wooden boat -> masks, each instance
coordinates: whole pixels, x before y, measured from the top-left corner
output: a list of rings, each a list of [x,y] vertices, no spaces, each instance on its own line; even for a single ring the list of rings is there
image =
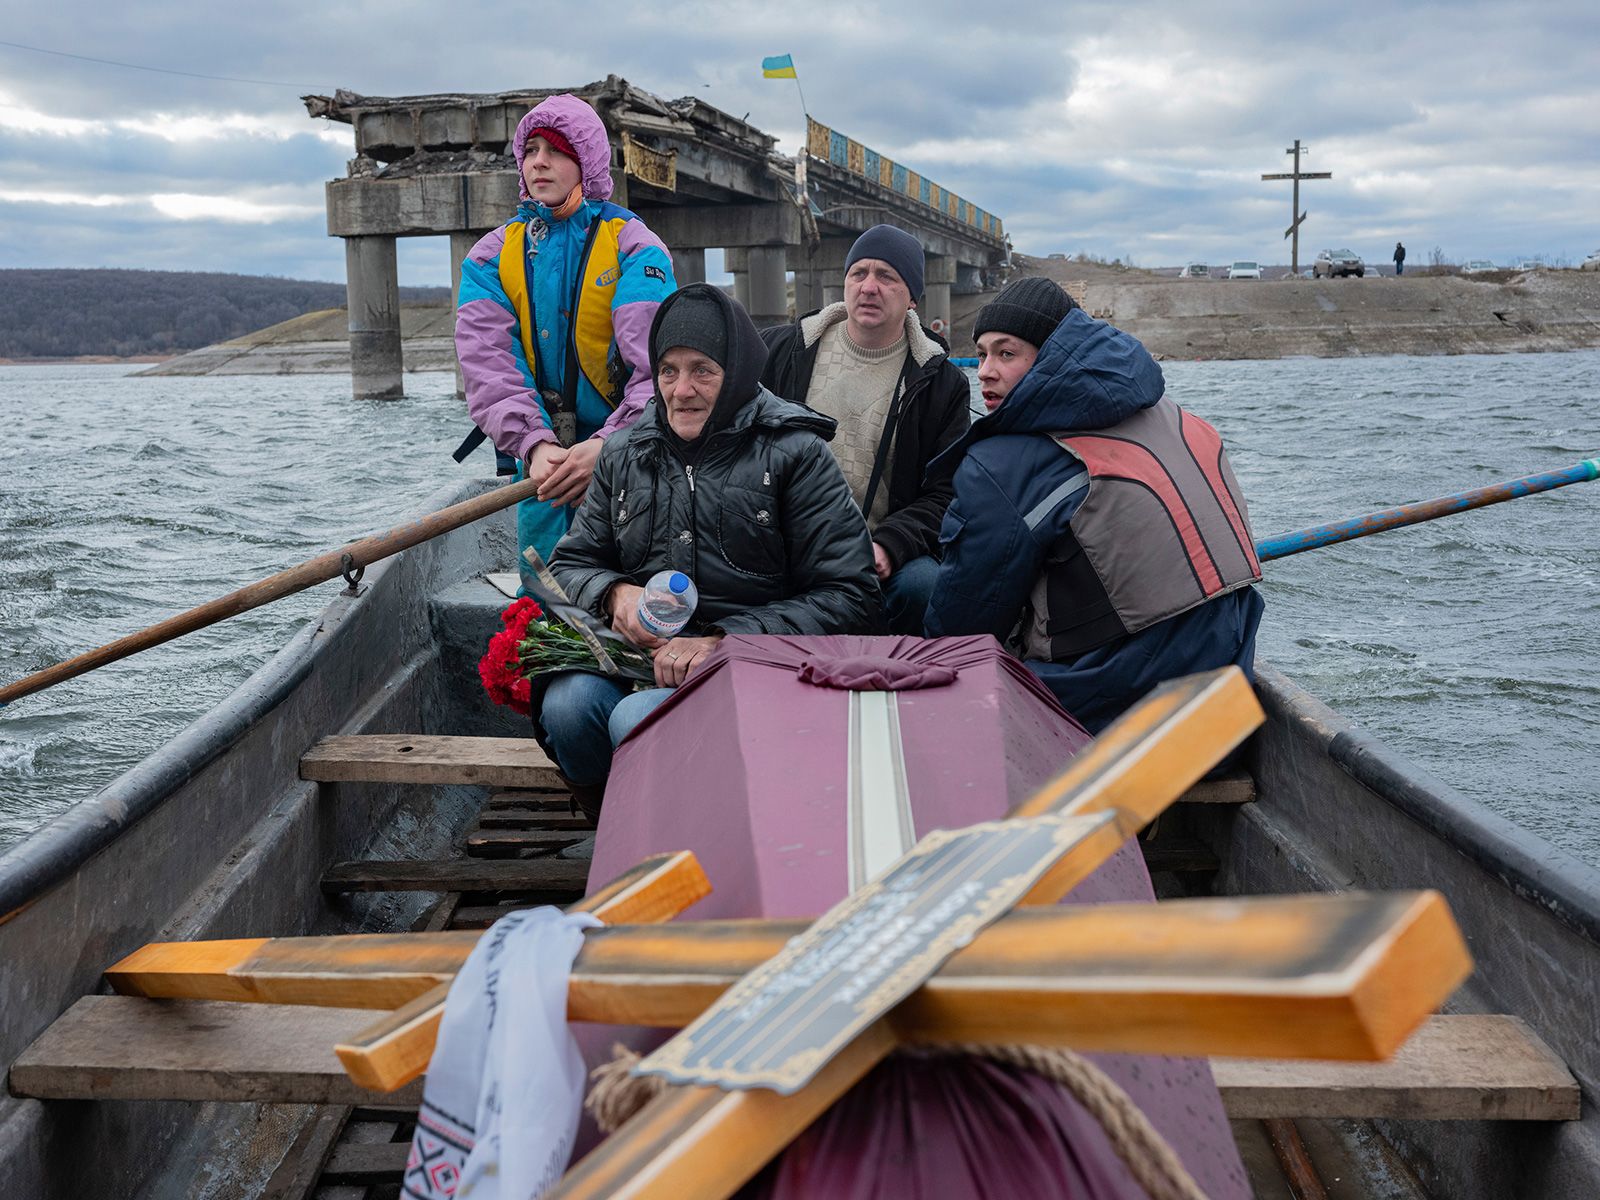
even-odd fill
[[[386,1097],[360,1093],[326,1053],[312,1062],[306,1053],[347,1037],[361,1013],[239,1005],[247,1014],[173,1024],[178,1005],[103,995],[105,969],[147,942],[481,926],[509,904],[571,899],[582,891],[589,864],[570,854],[574,820],[548,803],[555,780],[528,752],[520,720],[485,701],[475,667],[503,601],[482,576],[513,560],[510,516],[472,525],[370,569],[360,596],[343,595],[227,701],[140,765],[0,859],[0,1046],[12,1094],[0,1100],[0,1176],[17,1196],[311,1195],[337,1181],[376,1180],[393,1194],[415,1088]],[[1436,888],[1448,898],[1478,965],[1449,1006],[1391,1065],[1217,1062],[1214,1073],[1258,1195],[1283,1194],[1283,1171],[1320,1168],[1332,1194],[1461,1197],[1600,1195],[1600,1121],[1580,1104],[1600,1072],[1593,999],[1600,991],[1600,876],[1418,772],[1265,666],[1257,686],[1269,719],[1249,751],[1249,775],[1206,785],[1166,817],[1142,850],[1162,896]],[[450,857],[463,838],[471,850],[539,857]],[[521,738],[517,747],[449,740],[457,736]],[[1274,1154],[1260,1119],[1289,1147]],[[485,789],[521,788],[486,801]]]

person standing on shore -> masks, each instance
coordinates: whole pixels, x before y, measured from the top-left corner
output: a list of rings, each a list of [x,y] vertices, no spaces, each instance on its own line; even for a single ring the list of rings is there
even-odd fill
[[[1402,243],[1397,242],[1393,255],[1397,276],[1402,275],[1406,254],[1406,250]]]
[[[1048,279],[1024,278],[1011,283],[977,314],[974,331],[984,403],[989,410],[931,469],[954,473],[954,494],[940,533],[944,554],[926,616],[927,637],[990,634],[1003,641],[1089,731],[1096,734],[1158,683],[1235,663],[1251,675],[1257,627],[1265,605],[1253,585],[1261,576],[1244,500],[1216,429],[1166,399],[1161,368],[1136,338],[1089,316]]]
[[[604,123],[589,105],[572,94],[549,96],[521,119],[511,143],[521,178],[521,203],[512,219],[480,240],[463,262],[455,339],[470,413],[478,428],[518,464],[517,477],[539,481],[538,495],[518,507],[519,552],[531,546],[547,559],[570,525],[571,515],[585,495],[604,438],[635,423],[654,390],[648,359],[648,334],[661,301],[676,290],[670,255],[663,242],[629,211],[611,202],[610,146]]]
[[[964,433],[970,424],[970,388],[964,373],[949,361],[947,344],[922,325],[915,306],[923,291],[925,257],[922,245],[910,233],[881,224],[860,235],[846,258],[843,299],[795,322],[761,331],[770,352],[761,382],[779,397],[798,402],[839,422],[832,448],[871,531],[874,570],[883,587],[885,617],[891,633],[918,635],[937,568],[937,532],[951,493],[948,479],[924,478],[929,462]]]

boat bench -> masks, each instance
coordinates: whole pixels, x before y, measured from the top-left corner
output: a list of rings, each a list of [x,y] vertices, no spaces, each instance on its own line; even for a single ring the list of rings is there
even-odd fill
[[[358,1088],[345,1074],[331,1048],[372,1025],[373,1010],[92,995],[79,1000],[15,1061],[8,1082],[13,1095],[57,1100],[166,1100],[415,1105],[421,1097],[421,1080],[387,1095]],[[1235,1118],[1381,1118],[1429,1120],[1578,1120],[1580,1113],[1579,1085],[1562,1062],[1518,1017],[1446,1014],[1431,1018],[1388,1063],[1212,1059],[1213,1070],[1228,1116]]]
[[[301,779],[324,782],[372,782],[437,784],[470,784],[528,789],[532,791],[566,790],[557,768],[533,739],[406,734],[329,736],[316,742],[300,760]],[[1247,773],[1237,772],[1197,782],[1177,803],[1244,804],[1255,799],[1255,781]]]

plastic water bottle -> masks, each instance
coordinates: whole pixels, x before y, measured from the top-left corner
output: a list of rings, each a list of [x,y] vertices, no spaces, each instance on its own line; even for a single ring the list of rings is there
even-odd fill
[[[698,595],[693,581],[683,572],[664,570],[653,575],[645,586],[639,600],[638,619],[644,628],[659,638],[669,639],[677,635],[687,625],[697,606]]]

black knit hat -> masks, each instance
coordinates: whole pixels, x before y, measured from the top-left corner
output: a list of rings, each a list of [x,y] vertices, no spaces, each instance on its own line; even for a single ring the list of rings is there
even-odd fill
[[[1070,296],[1052,280],[1044,277],[1023,277],[1008,283],[993,300],[978,311],[972,336],[974,341],[983,334],[991,332],[1010,334],[1036,347],[1041,347],[1068,313],[1077,306]]]
[[[892,225],[879,224],[864,232],[853,244],[848,254],[845,265],[846,273],[860,259],[875,259],[888,263],[899,275],[908,288],[913,301],[920,299],[924,291],[925,255],[923,245],[912,235]]]
[[[675,303],[665,312],[653,333],[650,349],[652,371],[657,367],[661,355],[674,347],[686,347],[703,353],[724,369],[728,365],[727,317],[713,297],[701,289],[693,290],[685,289],[677,295]]]

